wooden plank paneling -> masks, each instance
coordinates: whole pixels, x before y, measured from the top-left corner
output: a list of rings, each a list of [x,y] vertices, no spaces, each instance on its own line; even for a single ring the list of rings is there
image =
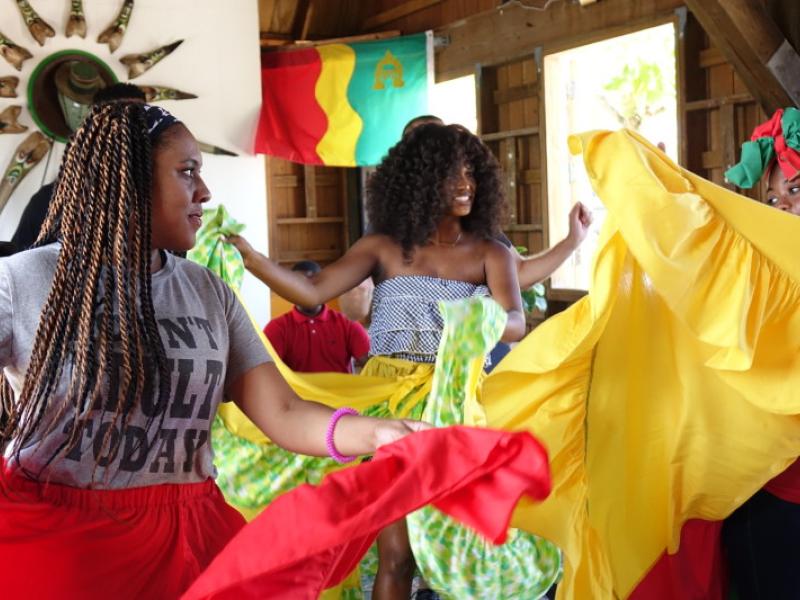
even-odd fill
[[[399,20],[407,16],[440,3],[443,0],[407,0],[407,1],[397,5],[389,9],[373,15],[364,20],[362,28],[365,32]]]
[[[478,121],[478,131],[484,140],[488,140],[486,136],[499,131],[499,123],[497,111],[492,109],[494,102],[494,91],[497,87],[498,83],[497,76],[497,70],[492,68],[484,69],[481,65],[477,65],[475,69],[476,93],[476,109],[479,116]]]
[[[271,31],[273,16],[275,9],[275,1],[273,0],[268,1],[264,0],[259,0],[259,30],[262,32]]]
[[[683,0],[604,0],[586,7],[570,2],[555,2],[544,12],[525,10],[515,4],[479,14],[437,29],[435,33],[447,36],[450,43],[437,54],[436,75],[439,80],[465,75],[473,71],[475,64],[494,64],[530,53],[532,48],[560,40],[576,41],[591,36],[597,32],[614,28],[631,28],[638,24],[651,23],[657,17],[671,16],[675,9],[683,5]]]
[[[421,8],[414,6],[409,1],[395,0],[372,0],[368,2],[359,2],[359,9],[362,13],[361,23],[366,24],[372,24],[372,20],[378,15],[387,13],[403,5],[412,6],[417,9],[382,25],[400,29],[406,34],[415,33],[444,26],[482,12],[493,10],[498,5],[498,0],[442,0]],[[361,30],[368,30],[365,26]]]
[[[484,141],[497,141],[513,137],[517,137],[527,135],[536,135],[540,132],[538,127],[526,127],[524,128],[507,130],[505,131],[500,131],[492,133],[482,134],[481,137]]]
[[[776,109],[791,104],[791,99],[787,90],[794,89],[794,81],[784,81],[782,75],[771,70],[769,64],[785,38],[768,14],[761,0],[686,0],[686,4],[698,20],[721,53],[733,67],[765,111],[770,113]]]
[[[306,218],[315,219],[317,216],[317,189],[315,167],[306,165],[304,167],[305,191],[305,212]]]
[[[543,206],[543,183],[540,125],[541,90],[538,63],[534,57],[527,57],[496,65],[479,65],[476,70],[478,83],[479,129],[482,138],[496,154],[503,170],[504,190],[508,205],[508,222],[505,228],[506,234],[515,245],[527,248],[529,252],[538,252],[544,248],[546,226],[543,217],[546,210]]]
[[[724,171],[738,161],[741,144],[748,139],[752,130],[765,116],[730,64],[712,43],[695,16],[688,14],[681,52],[681,69],[685,71],[685,99],[681,116],[682,146],[681,161],[686,168],[720,185],[727,185],[724,180]],[[760,185],[741,193],[760,200],[763,192]]]
[[[495,104],[506,103],[521,100],[528,98],[535,97],[538,92],[538,85],[535,83],[529,83],[501,90],[495,90],[493,99]]]
[[[708,48],[700,52],[699,57],[699,66],[703,68],[707,68],[712,66],[728,64],[721,52],[717,48]]]
[[[685,110],[689,111],[700,110],[706,110],[712,108],[718,108],[726,104],[750,104],[754,102],[754,98],[748,93],[728,95],[716,98],[711,98],[689,102],[686,103]]]
[[[292,20],[291,29],[291,35],[296,40],[302,40],[307,36],[309,27],[312,7],[311,0],[297,0],[296,2],[295,13]]]
[[[348,190],[347,174],[349,169],[302,165],[275,158],[267,158],[269,234],[270,246],[269,255],[275,260],[284,264],[290,264],[305,259],[329,262],[341,257],[347,249],[349,241]]]

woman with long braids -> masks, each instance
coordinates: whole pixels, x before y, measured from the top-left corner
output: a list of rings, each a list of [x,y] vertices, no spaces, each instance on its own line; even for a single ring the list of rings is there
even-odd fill
[[[4,598],[177,598],[244,522],[225,502],[214,482],[213,454],[208,442],[209,425],[223,396],[232,400],[276,443],[292,451],[321,456],[366,454],[423,426],[418,423],[346,415],[319,404],[298,399],[280,376],[245,312],[229,288],[207,270],[174,255],[192,248],[209,192],[201,176],[202,156],[190,131],[167,111],[140,103],[120,101],[96,106],[67,146],[48,216],[34,249],[0,260],[0,362],[10,386],[3,399],[5,418],[0,445],[4,449],[0,501],[0,560]]]
[[[284,268],[253,249],[241,235],[228,238],[240,249],[247,269],[287,300],[299,305],[311,306],[326,303],[371,276],[375,284],[370,329],[371,357],[361,374],[421,381],[397,406],[381,405],[370,410],[369,414],[384,416],[403,414],[419,418],[424,410],[424,373],[432,374],[443,325],[438,303],[490,295],[505,310],[507,319],[502,341],[513,342],[523,338],[525,327],[514,256],[495,237],[499,232],[505,204],[499,165],[487,146],[462,126],[428,123],[417,126],[390,150],[369,181],[367,212],[372,233],[359,239],[342,258],[309,279]],[[378,600],[408,599],[416,560],[424,576],[450,597],[512,597],[536,598],[548,588],[559,569],[558,551],[544,542],[520,535],[518,543],[526,549],[502,562],[507,566],[502,577],[480,575],[491,570],[487,562],[502,564],[498,555],[480,565],[486,545],[481,542],[474,548],[448,547],[444,557],[441,548],[451,543],[423,541],[411,550],[405,519],[383,530],[378,538],[379,567],[372,596]],[[418,599],[437,597],[428,589],[417,593]],[[536,551],[550,555],[540,563]],[[459,564],[460,573],[454,573],[451,564]]]

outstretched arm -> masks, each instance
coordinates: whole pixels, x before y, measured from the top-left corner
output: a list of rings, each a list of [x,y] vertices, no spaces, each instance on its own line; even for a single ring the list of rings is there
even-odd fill
[[[507,312],[508,320],[500,341],[507,342],[519,341],[525,335],[525,323],[516,271],[511,251],[498,242],[492,242],[486,257],[485,267],[487,284],[494,300],[500,304]]]
[[[585,239],[592,221],[592,214],[582,203],[578,202],[574,205],[569,214],[569,233],[565,238],[547,250],[533,256],[524,257],[514,251],[514,255],[517,267],[520,288],[524,290],[550,276],[575,250]]]
[[[324,303],[351,289],[373,273],[378,261],[378,242],[375,236],[366,236],[355,243],[344,256],[311,278],[281,266],[256,250],[242,236],[232,235],[226,239],[235,245],[242,255],[246,269],[263,282],[273,291],[290,302],[302,306],[316,306]]]
[[[229,386],[227,392],[241,410],[276,444],[290,451],[313,456],[328,456],[325,440],[328,424],[334,411],[326,405],[300,399],[285,381],[273,363],[264,363],[243,374]],[[371,454],[380,446],[397,440],[414,431],[430,428],[429,424],[416,421],[383,419],[359,416],[344,416],[338,422],[334,431],[334,445],[339,453],[348,456]]]

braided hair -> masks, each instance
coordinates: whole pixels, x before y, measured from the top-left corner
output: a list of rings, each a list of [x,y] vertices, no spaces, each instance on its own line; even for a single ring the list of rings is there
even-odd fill
[[[80,443],[83,427],[97,408],[114,416],[102,443],[105,457],[115,455],[120,438],[112,439],[113,430],[125,426],[143,397],[158,398],[157,410],[147,412],[164,415],[170,386],[165,351],[157,327],[151,292],[151,220],[152,156],[155,142],[150,140],[146,118],[146,104],[121,101],[95,105],[66,148],[47,217],[34,247],[58,241],[61,246],[49,295],[43,307],[23,387],[17,402],[4,402],[5,423],[0,434],[0,447],[10,443],[18,463],[20,451],[36,436],[47,437],[70,410],[75,411],[64,441],[47,463],[65,454]],[[63,379],[67,383],[65,399],[57,404],[52,401]],[[149,416],[148,430],[155,417]]]
[[[490,239],[499,233],[505,210],[505,201],[499,164],[487,146],[477,137],[461,126],[426,123],[415,127],[390,150],[369,181],[367,191],[367,210],[369,223],[375,233],[385,234],[401,245],[404,255],[408,260],[414,248],[428,242],[442,218],[448,213],[449,201],[443,191],[445,184],[454,178],[464,164],[470,166],[476,184],[473,208],[469,214],[461,218],[461,226],[463,230],[484,239]]]

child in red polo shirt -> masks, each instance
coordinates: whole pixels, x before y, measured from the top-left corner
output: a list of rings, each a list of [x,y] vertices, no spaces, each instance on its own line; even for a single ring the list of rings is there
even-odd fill
[[[351,373],[353,362],[358,366],[362,366],[366,361],[370,346],[368,334],[361,324],[351,320],[341,313],[323,304],[310,308],[295,306],[290,312],[270,321],[263,330],[265,334],[282,360],[293,370],[299,372],[334,372]],[[320,265],[313,261],[300,261],[291,269],[311,277],[321,270]]]

